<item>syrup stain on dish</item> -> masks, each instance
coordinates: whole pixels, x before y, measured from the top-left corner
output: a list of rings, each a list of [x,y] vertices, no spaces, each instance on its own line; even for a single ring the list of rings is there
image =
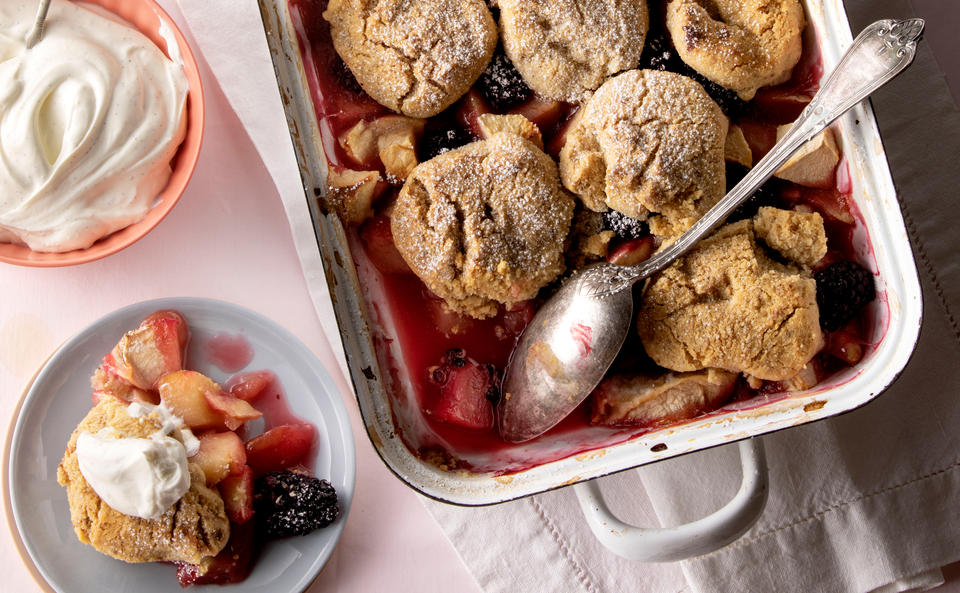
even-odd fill
[[[246,337],[239,335],[233,335],[225,333],[219,333],[210,340],[203,344],[204,353],[209,361],[224,372],[236,372],[246,367],[252,361],[254,354],[253,349]]]

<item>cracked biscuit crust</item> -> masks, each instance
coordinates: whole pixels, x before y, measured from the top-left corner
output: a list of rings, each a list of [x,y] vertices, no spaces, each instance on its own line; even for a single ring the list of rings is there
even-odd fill
[[[194,464],[189,464],[191,483],[187,493],[160,517],[152,520],[126,515],[115,510],[102,501],[80,472],[76,451],[76,440],[82,432],[95,433],[108,426],[124,436],[145,438],[161,427],[156,414],[134,419],[127,412],[127,404],[105,394],[99,403],[88,413],[72,434],[57,472],[59,485],[66,487],[73,526],[80,542],[89,544],[102,553],[127,562],[183,562],[200,565],[204,559],[214,556],[226,545],[230,530],[222,498],[216,490],[207,487],[203,472]]]
[[[649,24],[646,0],[499,0],[498,4],[501,10],[500,23],[505,51],[528,85],[536,92],[551,99],[576,103],[582,102],[610,76],[636,67],[639,62]]]
[[[725,194],[724,146],[728,123],[721,110],[697,82],[678,74],[648,70],[633,70],[620,75],[603,84],[580,112],[570,130],[560,156],[562,184],[580,197],[586,207],[599,212],[611,208],[633,218],[646,219],[650,213],[661,213],[658,221],[651,220],[651,230],[660,235],[679,234],[697,220]]]
[[[745,373],[764,380],[779,381],[795,376],[823,346],[816,296],[816,284],[809,272],[790,264],[781,264],[770,258],[759,245],[754,220],[748,219],[723,227],[648,283],[645,289],[638,319],[638,330],[645,350],[657,364],[674,371],[693,371],[711,367]],[[813,237],[807,252],[820,250]],[[798,237],[795,247],[804,239]]]
[[[803,10],[799,0],[671,0],[667,6],[667,26],[674,44],[684,62],[712,81],[737,92],[742,99],[749,101],[760,87],[787,82],[802,53],[802,32],[805,25]]]
[[[416,167],[399,194],[391,216],[391,227],[396,246],[407,263],[433,293],[442,298],[452,310],[480,318],[496,315],[498,303],[511,304],[533,298],[542,287],[556,278],[563,271],[562,247],[572,219],[574,200],[560,185],[555,162],[531,142],[514,134],[498,133],[490,138],[443,154]]]
[[[484,0],[331,0],[323,16],[330,24],[334,47],[368,95],[386,107],[411,117],[426,118],[437,114],[461,97],[481,75],[492,56],[497,42],[497,29]]]

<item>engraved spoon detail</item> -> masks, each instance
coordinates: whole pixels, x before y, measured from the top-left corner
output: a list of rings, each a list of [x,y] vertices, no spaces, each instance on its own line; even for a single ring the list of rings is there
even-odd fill
[[[633,314],[632,286],[662,269],[687,252],[703,237],[712,231],[782,166],[792,154],[846,112],[896,76],[912,63],[924,26],[923,19],[877,21],[869,26],[856,38],[835,69],[791,128],[739,183],[695,224],[675,241],[642,264],[630,267],[601,263],[586,267],[574,274],[538,311],[518,341],[507,367],[498,410],[498,425],[501,436],[507,441],[520,442],[535,438],[555,425],[579,405],[601,380],[623,345]]]

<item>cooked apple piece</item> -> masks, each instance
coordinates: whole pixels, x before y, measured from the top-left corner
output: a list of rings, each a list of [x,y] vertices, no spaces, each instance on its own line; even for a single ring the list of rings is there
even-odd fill
[[[102,365],[96,370],[91,378],[91,385],[93,389],[93,400],[94,406],[105,393],[129,403],[134,401],[153,404],[158,404],[160,401],[157,392],[139,389],[120,377],[106,370]]]
[[[840,151],[832,128],[827,128],[797,151],[775,174],[775,176],[807,187],[824,188],[832,188],[835,184],[835,171],[840,159]],[[791,123],[777,128],[777,137],[780,138],[791,128]]]
[[[377,171],[359,171],[334,167],[330,167],[328,171],[328,200],[343,222],[350,225],[358,225],[373,216],[372,204],[383,192],[387,186]]]
[[[224,419],[224,423],[229,430],[235,430],[248,421],[262,416],[262,413],[257,410],[248,402],[234,396],[221,390],[215,391],[204,391],[204,396],[208,405],[215,411],[223,415]]]
[[[619,246],[607,257],[607,261],[616,265],[627,266],[634,266],[648,259],[653,253],[655,249],[655,244],[652,236],[649,236],[631,240],[625,242]]]
[[[525,102],[511,109],[509,113],[522,115],[527,119],[537,125],[540,130],[549,130],[564,117],[564,109],[563,104],[557,101],[534,96]]]
[[[253,515],[253,495],[254,489],[252,469],[245,464],[239,473],[227,476],[220,481],[219,488],[230,521],[238,525],[247,522]]]
[[[817,385],[821,379],[818,367],[814,361],[811,361],[795,376],[781,382],[784,389],[788,391],[802,391],[810,389]]]
[[[101,366],[106,373],[114,375],[141,390],[153,389],[158,379],[164,375],[181,369],[185,345],[188,338],[188,330],[185,321],[181,315],[172,311],[159,311],[147,317],[138,328],[125,334],[110,353],[104,358]]]
[[[339,140],[341,147],[357,164],[366,167],[376,167],[376,159],[379,157],[389,181],[402,183],[417,164],[416,147],[417,140],[423,133],[426,120],[397,115],[387,115],[368,122],[360,121],[344,134]]]
[[[233,431],[204,433],[199,436],[199,448],[196,454],[189,458],[190,462],[196,464],[204,473],[207,485],[216,484],[228,476],[242,472],[246,465],[246,452],[243,442]]]
[[[441,397],[428,412],[440,421],[471,430],[485,431],[492,428],[494,420],[492,404],[487,396],[494,384],[494,379],[488,368],[469,360],[465,361],[461,359],[461,366],[452,366],[447,371],[447,376],[441,387]]]
[[[201,373],[189,370],[182,370],[162,376],[158,384],[158,389],[161,401],[191,429],[225,429],[225,416],[211,407],[207,400],[206,393],[220,393],[221,389],[219,385]]]
[[[657,377],[642,375],[616,375],[603,381],[593,393],[593,409],[591,421],[595,424],[618,426],[628,425],[657,426],[684,420],[717,408],[732,394],[738,377],[736,373],[715,369],[684,373],[670,373]]]
[[[265,370],[244,373],[231,379],[226,386],[230,394],[236,397],[249,402],[257,398],[274,381],[275,377],[271,371]]]
[[[315,438],[315,430],[312,425],[304,424],[288,424],[275,427],[254,438],[250,439],[246,444],[247,462],[257,476],[278,471],[282,471],[304,460],[312,449]]]
[[[481,134],[479,123],[479,117],[484,114],[491,113],[492,111],[480,92],[476,89],[472,88],[466,94],[456,105],[456,120],[471,133],[474,138],[479,138]]]
[[[481,132],[481,137],[485,139],[489,138],[495,134],[504,132],[518,135],[529,140],[543,150],[543,139],[539,128],[532,122],[522,115],[518,114],[509,114],[501,115],[500,114],[483,114],[478,117],[478,125]]]
[[[360,236],[366,252],[372,263],[382,274],[411,274],[411,270],[397,248],[393,238],[390,218],[386,215],[379,215],[364,223],[360,230]]]
[[[739,125],[731,124],[725,141],[725,146],[724,155],[726,161],[740,164],[747,167],[752,167],[753,163],[753,158],[752,151],[742,129]]]

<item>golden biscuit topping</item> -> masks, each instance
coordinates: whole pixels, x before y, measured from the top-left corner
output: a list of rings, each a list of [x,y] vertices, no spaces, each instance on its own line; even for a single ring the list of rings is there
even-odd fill
[[[698,83],[678,74],[648,70],[635,70],[619,75],[602,85],[578,115],[560,155],[560,170],[564,186],[577,194],[588,208],[601,211],[611,208],[633,218],[645,219],[651,213],[660,213],[665,220],[651,230],[666,235],[678,234],[690,226],[725,194],[724,144],[727,132],[727,119]]]
[[[751,100],[759,87],[777,84],[787,81],[802,52],[803,10],[798,0],[671,0],[667,6],[667,26],[675,46],[684,62],[712,81],[735,91],[745,100]]]
[[[499,303],[510,304],[530,299],[563,270],[562,246],[569,229],[574,200],[561,188],[554,162],[529,141],[514,134],[500,133],[489,138],[443,154],[418,166],[411,174],[400,193],[391,216],[393,237],[403,258],[433,293],[443,298],[451,309],[477,317],[487,317],[495,314]]]
[[[636,67],[640,59],[648,26],[648,14],[645,0],[500,0],[500,23],[505,51],[528,85],[536,92],[552,99],[579,103],[611,76]]]
[[[480,75],[491,58],[497,42],[497,29],[486,4],[481,0],[331,0],[323,16],[330,24],[334,47],[366,92],[379,103],[393,110],[412,117],[429,117],[440,112],[463,95]]]
[[[809,273],[793,265],[779,263],[769,256],[758,241],[764,235],[769,247],[781,249],[780,256],[808,262],[822,255],[823,226],[819,216],[764,209],[755,219],[742,221],[723,227],[650,281],[646,287],[638,320],[638,330],[645,349],[658,365],[677,371],[692,371],[711,367],[746,373],[760,379],[776,381],[787,379],[799,373],[823,345],[816,296],[816,285]]]

